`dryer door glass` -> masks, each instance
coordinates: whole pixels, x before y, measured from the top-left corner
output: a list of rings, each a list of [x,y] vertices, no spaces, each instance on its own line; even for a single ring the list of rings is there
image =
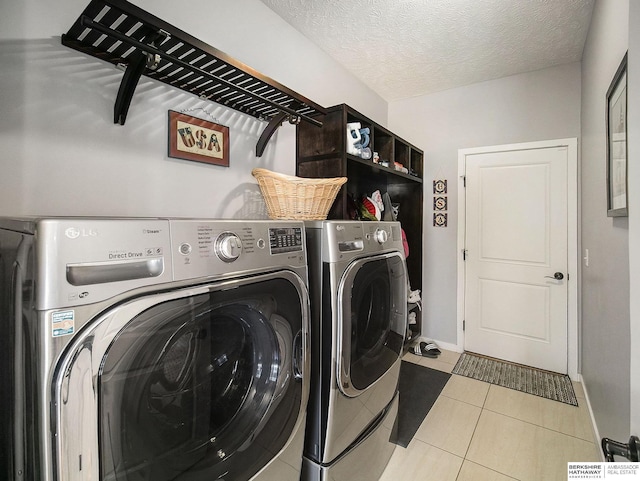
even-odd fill
[[[347,269],[343,282],[341,300],[343,307],[343,356],[349,356],[342,361],[354,390],[364,390],[382,376],[398,360],[402,350],[406,321],[406,272],[404,260],[399,254],[358,260]],[[350,383],[340,382],[344,386]]]
[[[293,432],[302,408],[302,385],[296,370],[300,359],[299,337],[302,327],[302,310],[299,292],[289,281],[275,279],[228,290],[222,290],[160,303],[133,318],[116,336],[103,359],[103,366],[99,376],[100,462],[101,480],[154,481],[209,479],[247,480],[281,450]]]

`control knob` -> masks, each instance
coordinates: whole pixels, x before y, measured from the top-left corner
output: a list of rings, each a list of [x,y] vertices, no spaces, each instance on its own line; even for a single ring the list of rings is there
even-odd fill
[[[223,262],[233,262],[239,257],[242,251],[242,243],[239,237],[235,234],[231,232],[222,232],[217,238],[214,245],[214,252]]]
[[[377,229],[374,233],[374,239],[380,244],[384,244],[388,239],[388,234],[386,230],[382,229]]]

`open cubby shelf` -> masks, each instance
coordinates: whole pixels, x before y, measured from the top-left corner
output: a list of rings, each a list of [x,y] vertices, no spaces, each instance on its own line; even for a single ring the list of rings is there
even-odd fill
[[[423,151],[347,105],[343,104],[328,108],[321,129],[302,123],[298,125],[297,146],[297,175],[304,177],[347,177],[348,181],[341,189],[329,214],[330,219],[349,219],[351,210],[349,197],[358,197],[375,191],[388,192],[393,203],[400,204],[398,219],[405,231],[410,252],[406,262],[412,290],[421,289],[422,281],[423,181]],[[347,153],[347,123],[360,122],[362,128],[370,128],[370,148],[379,153],[380,160],[389,160],[389,168],[369,160]],[[409,344],[421,335],[422,327],[421,315],[417,315],[417,320],[405,342]],[[410,173],[405,173],[394,168],[394,161],[409,169]]]

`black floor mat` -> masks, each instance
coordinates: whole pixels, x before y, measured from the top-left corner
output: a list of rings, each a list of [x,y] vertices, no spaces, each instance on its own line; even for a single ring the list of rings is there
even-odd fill
[[[399,382],[399,402],[398,415],[394,432],[395,436],[391,441],[398,445],[406,448],[447,382],[451,375],[448,373],[424,367],[408,361],[402,361]]]

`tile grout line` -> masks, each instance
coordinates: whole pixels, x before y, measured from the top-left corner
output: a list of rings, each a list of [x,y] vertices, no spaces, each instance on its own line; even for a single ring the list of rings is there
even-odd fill
[[[596,444],[582,438],[553,429],[528,421],[503,413],[493,410],[483,405],[483,409],[496,414],[504,416],[508,418],[523,422],[535,426],[540,427],[548,431],[555,432],[575,439],[584,441],[588,443]],[[496,385],[491,384],[486,396],[485,400],[485,404],[492,386],[501,387]],[[522,394],[528,394],[527,392]]]
[[[465,461],[470,462],[496,473],[511,479],[515,481],[519,481],[518,479],[511,476],[507,474],[474,461],[469,460],[467,457],[468,452],[472,443],[481,417],[484,411],[493,412],[489,410],[485,407],[492,385],[490,385],[486,393],[481,407],[481,411],[477,421],[466,451],[463,460],[463,465]],[[456,480],[459,476],[459,473]]]
[[[514,481],[521,481],[520,479],[516,478],[513,477],[502,472],[498,471],[495,469],[487,467],[474,461],[468,460],[465,457],[465,461],[470,462],[468,463],[474,464],[483,468],[491,471],[498,474],[503,477],[507,478]],[[458,476],[459,478],[459,473]],[[456,480],[457,481],[457,477]]]
[[[476,421],[472,434],[470,438],[469,443],[465,451],[463,458],[465,460],[467,459],[467,455],[474,438],[479,422],[480,419],[484,410],[484,405],[488,396],[488,392],[487,390],[487,395],[485,395],[485,400],[483,401],[483,405],[480,408],[480,413]]]
[[[457,481],[459,477],[465,462],[467,459],[467,455],[477,429],[480,418],[484,409],[484,405],[488,396],[489,389],[484,397],[484,399],[480,408],[480,413],[476,421],[473,432],[469,440],[469,443],[466,449],[463,457],[463,461],[456,477],[456,481]],[[473,461],[468,461],[471,462]]]
[[[455,479],[456,480],[458,479],[462,470],[465,461],[466,451],[464,456],[460,456],[457,454],[419,439],[415,439],[418,441],[426,445],[439,450],[445,452],[462,460]],[[446,365],[450,367],[449,371],[444,371],[431,366],[420,363],[417,363],[421,366],[436,370],[450,374],[450,377],[447,383],[450,382],[452,376],[454,375],[451,372],[455,366],[457,362],[452,364],[442,361],[439,362]],[[472,404],[449,396],[447,396],[441,392],[436,400],[436,403],[438,398],[443,397],[475,407],[480,407]],[[486,394],[485,396],[485,401],[483,401],[483,406],[486,399]],[[482,410],[482,407],[479,408]],[[473,433],[471,437],[473,437]],[[476,425],[477,427],[477,420]],[[474,431],[475,433],[475,426]]]
[[[522,422],[529,425],[541,428],[547,431],[559,434],[578,440],[591,444],[595,444],[594,442],[581,438],[577,436],[566,433],[540,425],[530,421],[525,420],[497,411],[488,408],[483,408],[483,412],[486,409],[486,411],[511,419]]]

